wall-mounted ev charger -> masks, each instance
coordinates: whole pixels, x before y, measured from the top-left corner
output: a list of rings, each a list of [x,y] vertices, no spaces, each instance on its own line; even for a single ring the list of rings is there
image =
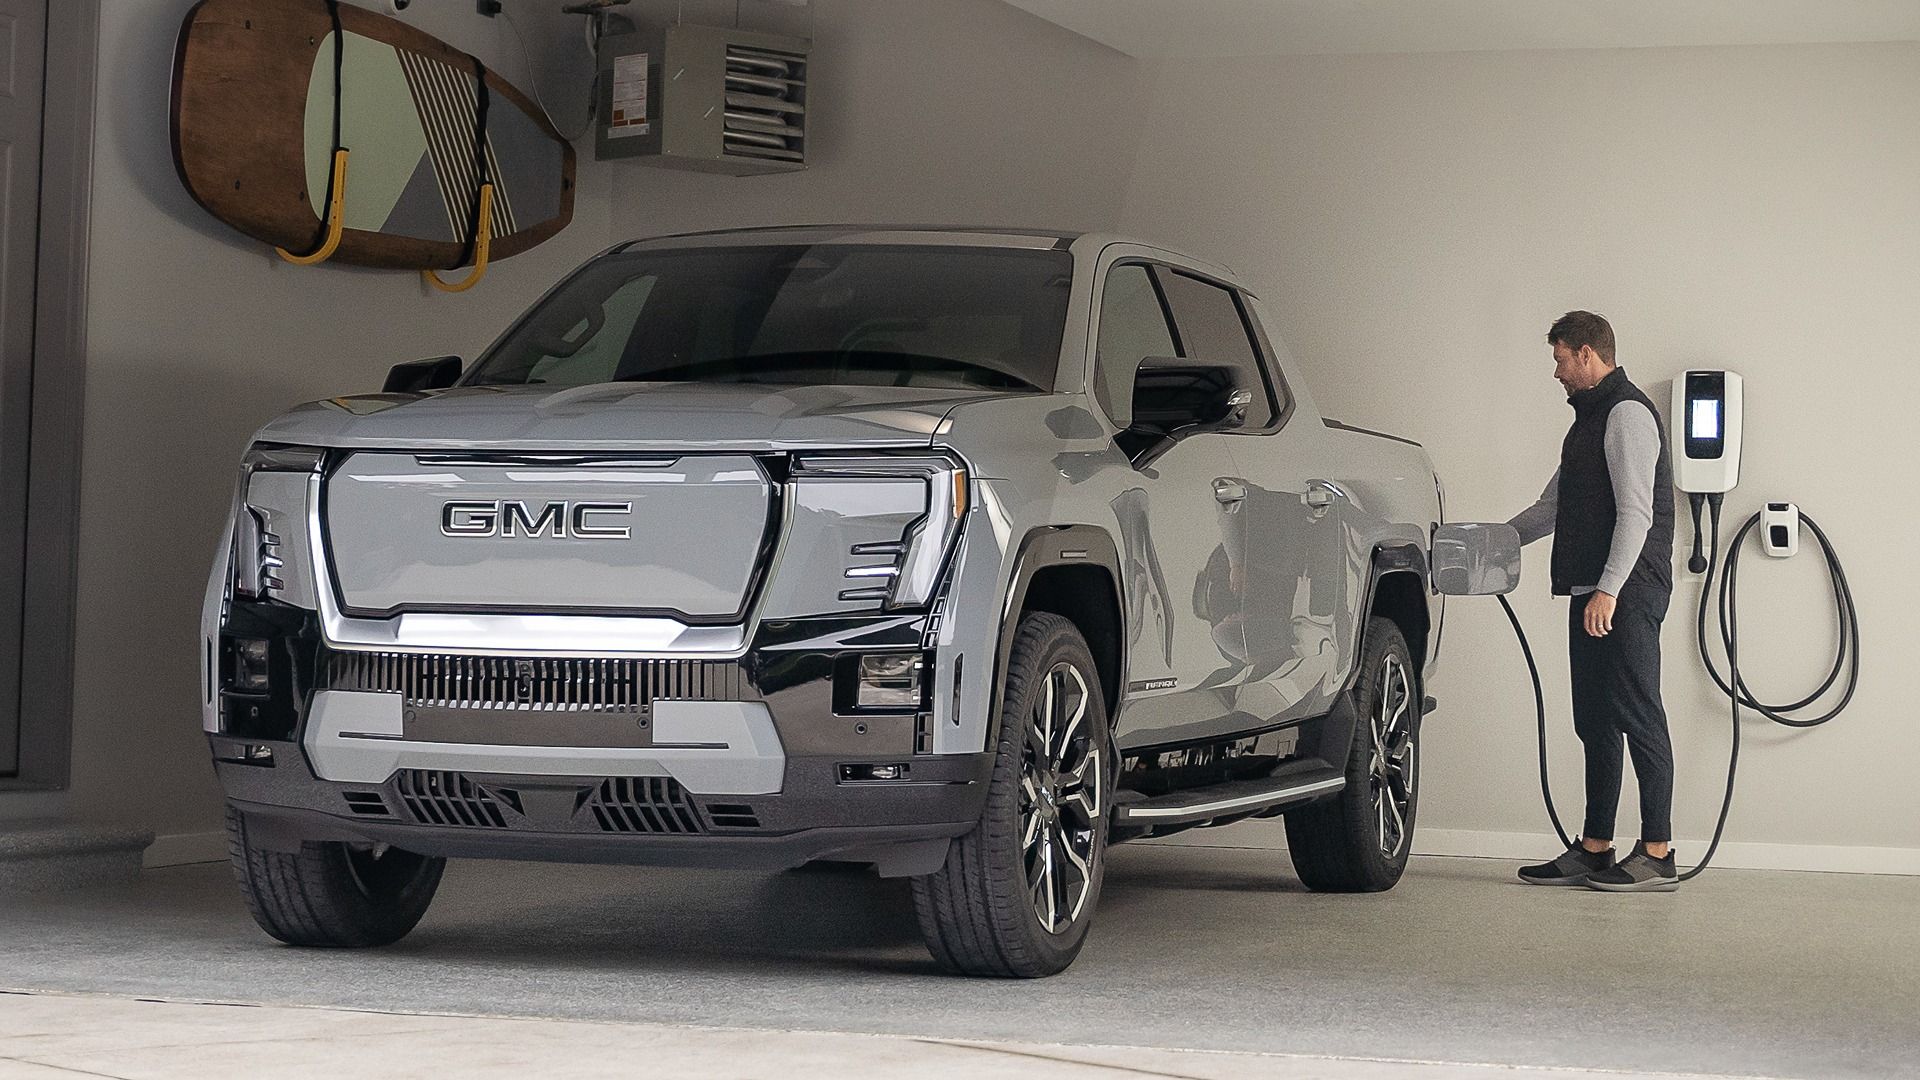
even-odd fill
[[[1726,369],[1691,369],[1678,374],[1673,381],[1669,442],[1675,487],[1689,493],[1695,537],[1688,570],[1698,575],[1708,569],[1708,557],[1703,548],[1702,511],[1710,495],[1715,502],[1738,484],[1741,453],[1744,397],[1742,376]]]

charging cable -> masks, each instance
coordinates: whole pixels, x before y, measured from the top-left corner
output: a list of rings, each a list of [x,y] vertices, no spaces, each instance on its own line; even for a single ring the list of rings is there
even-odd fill
[[[1696,620],[1698,652],[1713,682],[1729,699],[1732,734],[1725,791],[1712,838],[1704,857],[1697,865],[1678,876],[1684,882],[1706,870],[1720,843],[1734,795],[1740,747],[1741,709],[1748,709],[1786,727],[1805,728],[1821,726],[1840,714],[1850,703],[1858,686],[1860,641],[1857,613],[1844,569],[1827,535],[1813,519],[1802,514],[1800,519],[1814,535],[1824,557],[1833,591],[1839,634],[1833,666],[1815,691],[1792,703],[1776,704],[1761,701],[1744,682],[1739,669],[1738,576],[1740,553],[1749,534],[1759,525],[1763,514],[1756,512],[1738,528],[1727,551],[1724,567],[1720,566],[1722,494],[1690,495],[1696,527],[1703,497],[1711,511],[1712,546],[1702,568],[1697,527],[1695,555],[1689,567],[1705,573]],[[1498,599],[1519,641],[1532,684],[1538,729],[1539,771],[1543,800],[1556,834],[1568,848],[1575,842],[1563,827],[1554,804],[1548,770],[1547,731],[1542,681],[1524,629],[1505,594]],[[1719,635],[1727,661],[1727,675],[1722,677],[1709,648],[1708,615],[1710,602],[1717,609]],[[1829,709],[1810,717],[1790,715],[1805,710],[1828,694],[1838,684],[1842,686],[1841,696]]]

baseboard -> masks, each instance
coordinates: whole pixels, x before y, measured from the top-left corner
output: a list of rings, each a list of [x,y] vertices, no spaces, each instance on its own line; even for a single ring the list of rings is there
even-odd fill
[[[1720,868],[1880,874],[1920,877],[1920,849],[1856,846],[1779,844],[1751,842],[1723,842],[1715,853],[1713,865]],[[1543,858],[1560,848],[1558,837],[1547,834],[1509,833],[1435,829],[1416,831],[1416,850],[1424,854],[1531,860]],[[1677,838],[1674,844],[1683,867],[1706,853],[1707,838]]]
[[[70,822],[61,818],[12,823],[0,831],[0,893],[85,887],[131,880],[142,865],[142,851],[153,840],[153,833],[131,827]]]
[[[200,863],[223,862],[228,858],[226,833],[222,830],[208,832],[158,835],[145,851],[142,866],[147,869]]]
[[[1920,876],[1920,849],[1903,848],[1724,842],[1716,852],[1713,865],[1718,868],[1802,871]],[[1560,849],[1558,837],[1546,834],[1420,828],[1416,832],[1416,854],[1526,861],[1537,861]],[[1152,843],[1279,850],[1287,848],[1283,822],[1278,819],[1253,819],[1218,829],[1196,829]],[[1675,845],[1684,866],[1706,851],[1705,839],[1680,838]]]

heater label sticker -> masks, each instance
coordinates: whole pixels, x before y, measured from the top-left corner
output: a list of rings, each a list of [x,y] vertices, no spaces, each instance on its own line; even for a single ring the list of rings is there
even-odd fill
[[[608,126],[608,138],[616,138],[647,135],[651,130],[647,115],[649,54],[640,53],[617,57],[614,64],[611,115]]]

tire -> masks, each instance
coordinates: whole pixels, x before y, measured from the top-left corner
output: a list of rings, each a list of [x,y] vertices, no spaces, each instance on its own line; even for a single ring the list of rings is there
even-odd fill
[[[414,854],[387,846],[307,841],[298,853],[267,850],[249,843],[245,816],[229,806],[226,817],[231,862],[251,914],[262,929],[280,941],[292,945],[322,947],[367,947],[391,944],[411,931],[426,912],[444,872],[445,859]]]
[[[1021,619],[1011,651],[997,735],[996,759],[981,819],[968,834],[952,841],[944,868],[913,880],[914,904],[927,948],[945,969],[966,975],[1033,978],[1056,974],[1070,965],[1084,944],[1103,880],[1114,766],[1108,714],[1090,649],[1071,621],[1051,613],[1029,613]]]
[[[1346,786],[1331,799],[1289,811],[1284,817],[1290,854],[1298,876],[1310,890],[1329,892],[1373,892],[1391,889],[1402,876],[1411,850],[1418,796],[1418,742],[1422,699],[1418,674],[1399,628],[1390,620],[1376,616],[1368,621],[1363,647],[1361,675],[1352,693],[1356,725],[1346,765]]]

